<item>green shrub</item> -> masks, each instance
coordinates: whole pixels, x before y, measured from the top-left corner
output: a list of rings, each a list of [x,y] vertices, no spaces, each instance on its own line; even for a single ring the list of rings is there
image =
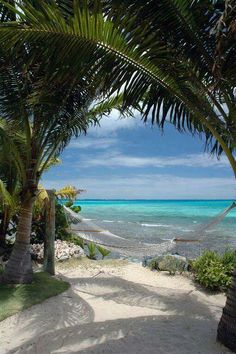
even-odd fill
[[[69,208],[71,208],[73,206],[73,202],[74,201],[71,200],[67,201],[64,205]]]
[[[155,258],[151,259],[147,264],[147,267],[151,269],[152,270],[159,270],[159,265],[158,267],[159,262],[157,258]]]
[[[56,238],[64,240],[68,236],[70,235],[68,231],[67,230],[69,226],[67,220],[65,212],[63,207],[56,199],[55,206],[55,230]],[[31,243],[43,243],[44,241],[45,229],[45,216],[40,209],[35,208],[34,213],[33,221],[32,222],[32,226]]]
[[[69,208],[75,212],[75,213],[79,213],[81,211],[81,207],[79,206],[72,206]]]
[[[102,260],[103,259],[108,255],[110,254],[110,251],[102,247],[97,245],[97,247],[96,245],[97,249],[102,256]]]
[[[88,252],[89,250],[88,258],[91,259],[96,259],[96,245],[92,242],[91,242],[87,244]]]
[[[198,258],[193,262],[193,273],[194,271],[196,281],[200,283],[203,286],[211,290],[227,290],[231,284],[232,278],[232,274],[234,266],[235,259],[235,255],[233,251],[226,251],[222,256],[218,253],[214,251],[210,251],[206,251]]]
[[[236,252],[231,250],[227,250],[223,255],[222,257],[222,261],[223,265],[227,268],[230,273],[234,272],[233,271],[236,260]]]

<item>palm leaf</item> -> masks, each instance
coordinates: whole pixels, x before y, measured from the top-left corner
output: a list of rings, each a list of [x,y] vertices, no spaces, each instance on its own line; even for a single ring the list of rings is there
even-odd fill
[[[85,191],[86,190],[80,189],[78,189],[72,186],[68,185],[62,188],[58,191],[55,192],[55,195],[61,198],[63,198],[73,200],[75,199],[77,195]]]
[[[13,211],[16,207],[16,202],[14,198],[7,190],[5,185],[4,184],[2,180],[0,180],[0,202],[3,207],[6,206],[10,207]]]
[[[32,5],[29,0],[18,4],[20,9],[18,15],[21,22],[3,24],[0,29],[4,45],[21,47],[21,43],[28,43],[30,63],[40,56],[44,66],[46,62],[50,79],[66,81],[70,76],[76,81],[92,77],[94,86],[99,88],[102,92],[112,94],[123,88],[124,96],[122,107],[129,107],[143,101],[143,115],[145,120],[151,115],[153,120],[162,127],[167,117],[180,129],[187,129],[193,132],[206,132],[207,141],[218,154],[222,151],[218,142],[226,149],[232,149],[235,133],[231,136],[227,135],[228,127],[235,123],[228,119],[217,97],[224,97],[219,91],[216,95],[210,88],[214,79],[210,70],[213,64],[214,40],[210,35],[210,31],[217,19],[217,5],[212,1],[205,1],[201,5],[199,1],[165,0],[159,2],[151,1],[146,4],[142,1],[131,16],[130,9],[135,9],[136,1],[128,1],[128,10],[119,19],[115,12],[116,6],[109,6],[109,1],[105,2],[108,16],[104,16],[102,5],[93,7],[88,3],[75,1],[73,7],[65,5],[64,1],[58,3],[52,0],[43,5],[37,1]],[[232,96],[232,86],[224,84],[225,93]],[[219,140],[215,143],[212,136]],[[167,27],[170,21],[171,26]]]

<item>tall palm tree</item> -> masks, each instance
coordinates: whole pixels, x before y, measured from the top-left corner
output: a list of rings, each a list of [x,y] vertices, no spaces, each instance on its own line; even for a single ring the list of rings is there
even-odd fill
[[[65,85],[65,81],[57,79],[48,83],[44,68],[40,67],[40,62],[31,66],[28,71],[24,70],[28,52],[24,47],[19,56],[9,56],[9,53],[1,48],[0,85],[0,110],[5,126],[1,127],[0,132],[1,138],[8,147],[8,153],[15,161],[19,182],[21,186],[19,219],[17,228],[16,239],[12,254],[5,270],[4,279],[8,282],[30,282],[32,278],[31,260],[29,250],[32,216],[32,210],[37,191],[39,179],[53,157],[57,157],[73,135],[77,136],[86,131],[90,124],[96,122],[96,118],[94,114],[95,108],[91,109],[88,113],[92,100],[98,96],[97,89],[95,89],[91,78],[82,77],[80,81],[71,79],[70,84]]]
[[[236,84],[235,52],[235,6],[233,0],[192,0],[151,0],[147,2],[143,0],[112,0],[76,2],[50,0],[42,5],[39,1],[24,1],[24,5],[18,4],[18,24],[3,25],[0,30],[4,45],[9,48],[13,46],[19,50],[23,44],[33,49],[30,53],[30,63],[34,62],[39,55],[43,63],[50,61],[50,77],[64,79],[69,77],[78,78],[88,70],[98,86],[102,85],[103,91],[113,94],[122,88],[124,92],[123,108],[141,102],[144,121],[149,118],[163,128],[166,120],[171,121],[180,131],[189,130],[193,133],[203,134],[206,138],[206,146],[218,155],[224,152],[236,177],[236,161],[234,155],[236,132],[235,88]],[[218,338],[232,349],[236,350],[236,325],[235,320],[236,300],[231,299],[236,290],[235,278],[218,331]],[[222,22],[226,27],[222,31]]]
[[[19,216],[15,244],[4,273],[4,281],[13,283],[28,282],[32,281],[32,270],[29,249],[33,206],[38,190],[38,184],[42,174],[67,145],[72,137],[86,132],[89,126],[98,122],[99,116],[110,111],[114,107],[119,108],[122,96],[117,96],[108,100],[103,100],[98,89],[94,86],[93,77],[80,76],[80,80],[75,79],[60,79],[48,80],[47,67],[41,65],[39,60],[28,67],[28,72],[25,67],[30,49],[25,47],[19,54],[14,55],[1,48],[0,85],[0,108],[3,123],[0,127],[0,137],[3,145],[8,147],[8,154],[4,156],[7,164],[9,155],[17,170],[17,176],[20,194],[18,193],[20,199]],[[96,98],[97,102],[93,103]]]

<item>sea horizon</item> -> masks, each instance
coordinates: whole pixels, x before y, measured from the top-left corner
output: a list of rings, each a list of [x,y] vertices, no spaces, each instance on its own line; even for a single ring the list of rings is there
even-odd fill
[[[220,223],[217,222],[218,218],[232,203],[234,199],[78,199],[73,204],[81,206],[81,216],[96,225],[117,235],[139,242],[144,242],[155,243],[174,238],[192,238],[203,237],[202,248],[214,249],[222,251],[229,247],[236,247],[236,239],[235,235],[236,225],[236,208],[230,211]],[[205,235],[199,234],[198,230],[202,230],[202,225],[206,225],[213,221],[213,225],[206,231]],[[194,249],[193,244],[189,248]],[[199,253],[199,246],[197,250]]]
[[[151,199],[143,198],[77,198],[74,200],[79,201],[79,200],[86,201],[233,201],[235,200],[236,202],[236,196],[234,200],[234,198],[219,198],[215,199],[207,198],[171,198],[161,199],[155,198]]]

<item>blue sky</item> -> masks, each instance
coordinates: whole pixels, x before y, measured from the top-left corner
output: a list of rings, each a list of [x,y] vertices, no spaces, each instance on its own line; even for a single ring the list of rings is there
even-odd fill
[[[180,134],[171,125],[167,126],[163,135],[156,127],[145,126],[139,117],[120,119],[117,111],[113,111],[109,117],[102,118],[100,127],[91,127],[87,135],[72,140],[61,156],[62,164],[53,168],[44,175],[42,183],[47,188],[59,188],[68,184],[87,190],[80,198],[123,199],[210,199],[234,198],[236,194],[234,178],[228,162],[223,155],[219,161],[204,152],[204,141],[197,137],[193,137],[189,134]]]

